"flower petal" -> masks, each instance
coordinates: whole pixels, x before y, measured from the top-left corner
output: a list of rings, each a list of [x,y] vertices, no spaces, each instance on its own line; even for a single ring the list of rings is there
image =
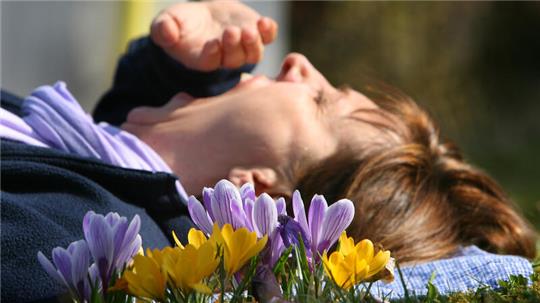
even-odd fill
[[[255,230],[253,226],[253,217],[254,200],[252,200],[248,198],[249,199],[244,200],[244,209],[246,220],[245,219],[246,227],[251,231],[255,231]]]
[[[368,277],[370,277],[374,275],[380,271],[385,267],[388,262],[390,258],[390,252],[388,251],[379,251],[371,261],[369,264],[369,270]]]
[[[277,228],[276,228],[269,238],[270,244],[270,253],[269,262],[268,264],[273,267],[277,261],[278,261],[282,254],[285,249],[280,233]]]
[[[135,238],[122,249],[116,260],[115,266],[115,270],[118,272],[122,270],[123,269],[125,264],[130,262],[133,256],[137,254],[141,249],[142,239],[139,234],[136,234]]]
[[[94,263],[89,267],[88,274],[89,272],[90,281],[93,287],[94,286],[98,286],[98,289],[101,288],[101,280],[100,280],[98,268],[96,263]]]
[[[84,301],[85,296],[88,292],[88,283],[87,276],[90,263],[90,255],[86,241],[80,240],[70,244],[70,247],[73,247],[73,253],[71,257],[72,283],[81,301]]]
[[[85,215],[83,219],[83,232],[86,233],[86,232],[89,228],[91,218],[92,218],[96,215],[94,211],[88,211]]]
[[[202,205],[194,196],[190,196],[188,202],[188,210],[193,221],[203,232],[209,235],[212,231],[212,227],[213,223],[205,210]]]
[[[326,211],[328,207],[324,196],[320,195],[314,195],[311,201],[308,216],[308,221],[311,234],[311,248],[313,253],[316,254],[317,247],[319,242],[319,236],[321,232],[322,226]]]
[[[52,252],[52,258],[55,265],[59,272],[63,277],[68,284],[68,286],[72,287],[72,281],[71,260],[71,256],[67,250],[61,247],[55,247]]]
[[[121,247],[124,249],[129,246],[131,245],[131,244],[135,239],[138,234],[139,234],[140,228],[141,223],[139,215],[135,215],[131,221],[125,233],[124,239]]]
[[[70,244],[70,247],[74,247],[73,253],[71,257],[72,264],[71,265],[71,269],[72,281],[73,285],[78,286],[81,281],[84,283],[87,275],[90,263],[90,253],[87,244],[85,240],[80,240]],[[83,296],[85,291],[78,289],[80,294]]]
[[[230,205],[231,209],[233,224],[233,226],[235,229],[246,226],[246,216],[244,211],[243,204],[241,200],[239,201],[233,200]]]
[[[281,215],[287,215],[286,208],[286,203],[284,198],[283,197],[279,197],[275,202],[278,214]]]
[[[256,199],[256,196],[254,186],[253,184],[248,182],[248,183],[243,184],[240,189],[240,192],[242,200],[245,201],[246,199],[250,199],[253,201],[257,200]]]
[[[322,231],[320,235],[316,251],[321,252],[330,248],[338,239],[344,230],[349,226],[353,219],[354,215],[354,205],[349,199],[343,199],[336,202],[329,207],[325,213],[322,225]]]
[[[237,189],[234,184],[227,180],[223,179],[216,184],[214,189],[214,193],[211,205],[214,216],[216,216],[216,220],[222,225],[228,223],[232,224],[236,228],[237,219],[233,218],[233,214],[232,210],[243,209],[241,202],[241,197]]]
[[[113,235],[109,225],[105,222],[105,218],[101,215],[92,215],[88,223],[88,228],[84,232],[89,249],[95,262],[97,262],[100,273],[102,279],[107,280],[109,270],[112,264],[112,260],[114,251]]]
[[[130,248],[127,250],[125,251],[129,251],[128,257],[124,259],[126,260],[124,263],[131,261],[131,259],[141,251],[142,251],[142,239],[140,235],[137,235],[134,240],[131,244]]]
[[[201,245],[207,242],[207,237],[205,236],[203,232],[194,228],[191,228],[188,233],[188,243],[192,245],[196,248],[198,249]]]
[[[205,187],[203,190],[202,194],[204,206],[209,215],[212,222],[215,221],[215,217],[214,217],[211,203],[212,199],[212,197],[214,194],[214,189]]]
[[[294,217],[295,221],[297,221],[304,230],[308,237],[308,242],[311,242],[311,231],[308,226],[305,210],[303,201],[302,200],[301,196],[298,190],[295,190],[293,194],[292,200]]]
[[[105,216],[105,220],[109,225],[109,226],[113,227],[119,223],[120,223],[122,217],[117,213],[115,212],[110,212]]]
[[[67,286],[67,284],[65,280],[62,275],[58,272],[51,262],[47,259],[41,251],[38,251],[37,257],[39,262],[48,275],[57,281],[57,282]]]
[[[259,196],[255,202],[252,216],[252,220],[254,224],[254,228],[257,233],[257,236],[260,237],[271,234],[277,225],[277,212],[276,205],[273,199],[272,199],[268,194],[264,193]]]
[[[124,220],[119,220],[114,223],[116,224],[112,229],[114,248],[113,258],[116,260],[122,249],[124,240],[125,240],[126,232],[128,228],[128,225],[127,218],[123,217]],[[106,222],[108,214],[105,218]]]

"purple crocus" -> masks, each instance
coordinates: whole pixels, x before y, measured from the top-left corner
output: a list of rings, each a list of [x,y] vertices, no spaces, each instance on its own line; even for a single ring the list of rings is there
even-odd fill
[[[48,260],[40,250],[37,255],[38,260],[46,272],[54,279],[58,282],[66,286],[73,297],[78,299],[81,302],[90,300],[91,290],[90,282],[88,278],[90,263],[90,254],[88,246],[85,240],[80,240],[71,243],[66,250],[61,247],[57,247],[52,250],[52,258],[54,265]]]
[[[342,232],[349,226],[353,219],[354,215],[354,205],[349,199],[342,199],[330,205],[329,207],[323,195],[314,195],[311,201],[307,218],[303,202],[299,192],[295,190],[292,201],[293,205],[294,219],[305,232],[301,235],[306,237],[309,244],[306,248],[311,250],[311,254],[317,261],[324,250],[328,250],[338,239]]]
[[[96,264],[100,280],[105,287],[102,287],[105,293],[112,274],[122,270],[125,265],[140,249],[142,240],[138,234],[140,227],[140,219],[137,214],[129,223],[126,217],[122,217],[115,213],[110,213],[105,216],[89,211],[85,216],[83,220],[83,229],[89,250]]]
[[[234,184],[227,180],[221,180],[216,185],[214,189],[206,187],[203,191],[203,204],[193,196],[189,197],[188,204],[188,210],[194,223],[204,232],[210,236],[213,224],[216,223],[221,226],[228,223],[235,228],[244,227],[253,232],[256,232],[258,237],[262,238],[264,235],[268,235],[269,239],[267,247],[261,255],[264,255],[263,262],[267,264],[274,264],[284,250],[284,246],[277,228],[279,215],[286,215],[286,207],[285,200],[282,198],[275,200],[268,194],[264,193],[257,197],[252,183],[245,184],[238,190]]]
[[[285,200],[281,198],[275,201],[268,194],[264,193],[256,197],[252,183],[246,183],[238,190],[234,184],[227,180],[220,180],[214,188],[205,188],[203,191],[203,203],[193,196],[190,196],[188,202],[188,210],[194,223],[204,232],[209,235],[212,231],[213,224],[216,223],[221,226],[228,223],[235,228],[245,227],[249,230],[257,233],[258,237],[262,237],[269,234],[269,237],[278,225],[278,215],[286,213]]]

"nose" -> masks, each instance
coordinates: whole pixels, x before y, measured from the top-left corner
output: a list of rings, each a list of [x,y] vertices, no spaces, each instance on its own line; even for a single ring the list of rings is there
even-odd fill
[[[282,66],[281,71],[276,80],[280,81],[295,82],[299,83],[302,82],[306,82],[313,78],[315,73],[317,72],[305,56],[297,53],[290,53],[284,60]]]

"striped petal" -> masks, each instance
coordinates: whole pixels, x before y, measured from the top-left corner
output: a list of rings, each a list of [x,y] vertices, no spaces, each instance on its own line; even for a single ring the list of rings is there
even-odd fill
[[[90,261],[90,255],[86,241],[82,240],[71,243],[70,246],[74,247],[73,253],[71,257],[72,280],[71,282],[78,294],[82,302],[86,296],[88,292],[89,287],[87,278]]]
[[[62,284],[67,286],[67,283],[62,275],[58,272],[54,266],[44,255],[41,251],[38,251],[37,257],[39,262],[43,268],[47,273],[47,274],[58,282]]]
[[[90,253],[86,241],[80,240],[70,244],[70,247],[74,247],[73,253],[71,257],[72,264],[71,269],[72,281],[73,285],[78,286],[80,282],[84,282],[88,273],[90,262]],[[80,294],[84,296],[84,291],[78,289]]]
[[[109,212],[105,217],[105,221],[112,227],[116,225],[121,221],[123,217],[119,217],[121,216],[117,213],[115,212]],[[124,218],[126,222],[128,220]]]
[[[71,260],[71,256],[67,250],[61,247],[55,247],[52,252],[52,258],[55,265],[59,272],[63,277],[68,284],[68,285],[72,285],[72,280]]]
[[[235,212],[243,208],[241,201],[241,196],[234,184],[227,180],[224,179],[219,181],[216,185],[214,189],[214,193],[211,205],[213,211],[217,221],[222,225],[228,223],[230,223],[235,228],[239,227],[238,218],[233,215],[233,209]]]
[[[194,196],[190,196],[188,202],[188,210],[193,221],[202,231],[208,235],[212,233],[212,227],[213,223],[211,219],[200,202]]]
[[[287,215],[286,208],[286,203],[284,198],[283,197],[279,197],[275,202],[278,214],[279,215]]]
[[[324,218],[322,224],[322,228],[317,247],[317,251],[321,253],[325,250],[327,250],[337,241],[339,237],[352,221],[354,216],[354,205],[349,199],[342,199],[332,204],[327,210],[324,215]]]
[[[213,214],[212,207],[211,203],[212,197],[214,194],[214,189],[205,187],[203,190],[202,194],[204,206],[212,222],[215,221],[215,218]]]
[[[114,252],[113,259],[117,259],[122,249],[124,240],[125,240],[126,232],[128,229],[129,224],[127,220],[124,216],[123,220],[119,220],[111,224],[117,224],[113,228],[107,219],[108,214],[105,218],[105,220],[112,228],[113,239],[114,245]]]
[[[248,182],[241,186],[240,191],[241,196],[242,200],[250,199],[253,201],[257,200],[256,199],[256,196],[254,186],[253,184]]]
[[[255,202],[253,210],[252,219],[254,226],[256,232],[258,237],[262,237],[265,235],[269,235],[274,230],[277,225],[277,211],[275,202],[268,194],[264,193],[259,196]]]
[[[297,221],[305,232],[308,237],[307,241],[311,243],[311,232],[308,226],[305,210],[303,201],[302,200],[301,196],[298,190],[295,190],[293,194],[292,200],[294,217],[295,221]]]
[[[322,230],[322,226],[326,211],[328,208],[327,203],[323,195],[314,195],[311,201],[308,216],[308,220],[309,228],[311,232],[311,248],[314,254],[316,252],[319,241],[319,236]]]
[[[249,199],[244,200],[244,209],[246,220],[245,219],[246,227],[251,231],[255,231],[254,226],[253,219],[252,215],[253,217],[254,200],[252,200],[248,198]]]
[[[84,235],[93,258],[97,262],[101,277],[104,280],[108,280],[108,275],[109,269],[112,264],[112,260],[114,251],[113,235],[109,225],[107,223],[102,215],[94,215],[89,218],[88,228],[84,230]]]
[[[141,222],[140,219],[141,218],[137,215],[136,214],[130,223],[125,233],[125,234],[122,245],[121,244],[122,249],[124,249],[130,246],[137,236],[139,234]]]

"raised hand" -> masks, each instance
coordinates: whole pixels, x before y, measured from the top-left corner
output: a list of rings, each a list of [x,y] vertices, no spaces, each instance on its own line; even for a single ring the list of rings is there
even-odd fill
[[[209,2],[182,3],[171,6],[160,13],[154,20],[151,27],[151,37],[156,44],[163,48],[166,53],[191,69],[203,71],[211,71],[221,67],[228,68],[236,68],[246,64],[253,64],[259,62],[262,58],[264,50],[264,45],[271,43],[275,39],[277,32],[277,25],[275,21],[266,17],[262,17],[256,12],[242,3],[235,1],[213,1]]]

